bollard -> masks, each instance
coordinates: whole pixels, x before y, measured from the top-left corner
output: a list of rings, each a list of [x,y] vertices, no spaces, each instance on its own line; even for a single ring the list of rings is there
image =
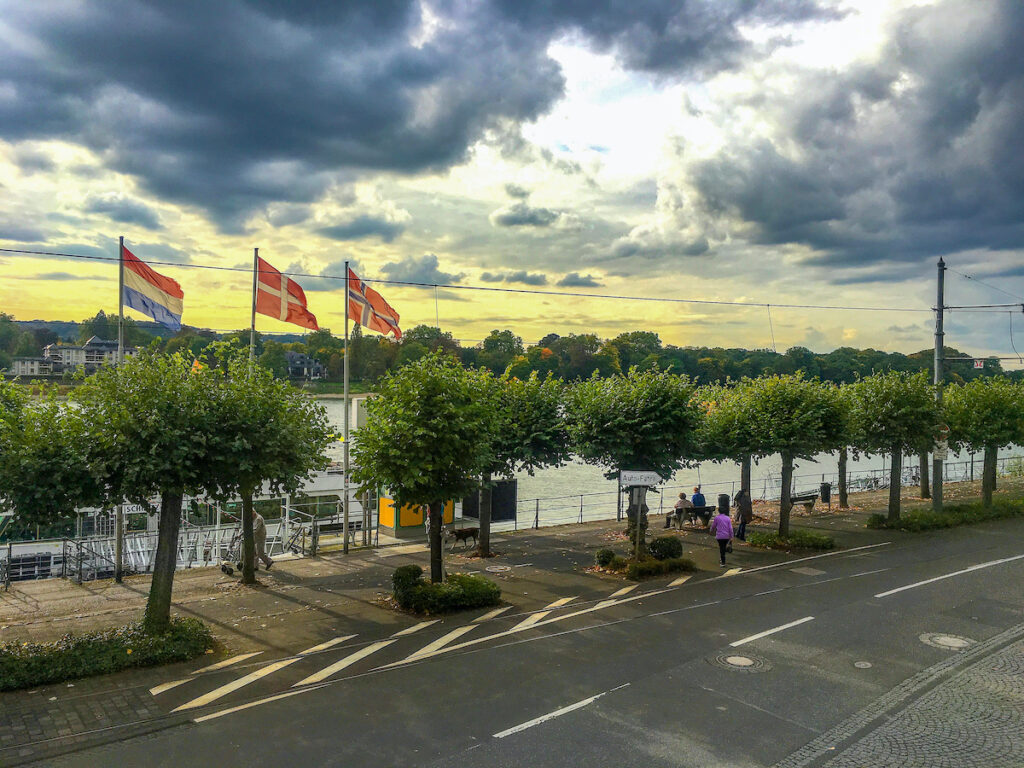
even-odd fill
[[[584,508],[584,498],[582,494],[580,496],[580,510],[579,523],[583,524]]]
[[[535,502],[535,518],[534,527],[535,529],[539,528],[539,498]]]

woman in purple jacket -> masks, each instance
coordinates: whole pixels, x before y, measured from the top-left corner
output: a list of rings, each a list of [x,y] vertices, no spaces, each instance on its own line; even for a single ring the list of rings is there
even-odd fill
[[[725,567],[726,563],[725,559],[727,548],[733,537],[733,530],[732,523],[729,514],[720,511],[712,520],[709,527],[710,532],[716,539],[718,543],[721,561],[721,567]]]

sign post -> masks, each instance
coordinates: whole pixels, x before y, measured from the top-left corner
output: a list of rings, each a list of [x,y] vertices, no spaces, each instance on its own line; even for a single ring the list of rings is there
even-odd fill
[[[638,561],[641,549],[641,541],[645,534],[645,528],[643,524],[646,518],[646,494],[648,490],[661,484],[662,478],[657,472],[648,470],[620,470],[619,477],[620,494],[623,487],[629,488],[629,507],[627,511],[627,518],[631,517],[634,527],[634,559]]]

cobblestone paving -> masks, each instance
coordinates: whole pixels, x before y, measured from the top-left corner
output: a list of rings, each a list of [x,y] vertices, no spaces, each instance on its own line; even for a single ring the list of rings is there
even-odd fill
[[[826,763],[827,768],[885,768],[889,766],[904,768],[969,768],[973,766],[1017,768],[1024,765],[1024,641],[1019,641],[992,655],[923,695],[884,724]]]

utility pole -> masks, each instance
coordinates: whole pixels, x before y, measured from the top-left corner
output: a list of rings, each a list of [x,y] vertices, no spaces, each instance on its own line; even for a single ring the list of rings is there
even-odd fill
[[[944,337],[943,324],[944,302],[944,273],[946,269],[944,261],[940,256],[938,261],[936,319],[934,362],[934,380],[936,401],[941,409],[943,398],[942,392],[943,376]],[[945,457],[945,450],[936,445],[933,455],[932,507],[934,511],[941,512],[943,507],[943,464]]]

